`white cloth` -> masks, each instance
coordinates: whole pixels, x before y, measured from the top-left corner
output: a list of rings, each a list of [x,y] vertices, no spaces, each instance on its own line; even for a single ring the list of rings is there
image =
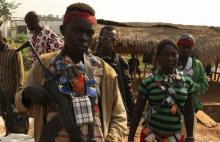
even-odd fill
[[[7,136],[2,138],[1,139],[0,141],[3,142],[34,142],[34,140],[31,136],[23,134],[11,134]]]
[[[192,57],[189,57],[186,65],[184,69],[183,68],[183,73],[186,75],[192,76],[193,74],[193,70],[192,65],[193,67],[193,61]]]

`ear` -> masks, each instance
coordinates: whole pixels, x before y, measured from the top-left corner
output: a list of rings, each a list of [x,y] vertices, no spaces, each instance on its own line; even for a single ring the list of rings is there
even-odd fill
[[[60,25],[60,31],[63,36],[64,36],[64,32],[65,26],[64,25]]]

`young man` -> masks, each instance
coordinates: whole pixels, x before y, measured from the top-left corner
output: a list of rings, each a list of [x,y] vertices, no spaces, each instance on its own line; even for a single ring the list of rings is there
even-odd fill
[[[36,142],[48,142],[52,141],[59,142],[80,142],[84,141],[115,142],[121,142],[127,129],[126,125],[127,123],[126,112],[121,97],[117,82],[117,76],[114,70],[102,60],[91,54],[88,50],[90,46],[94,32],[94,27],[96,24],[95,12],[89,5],[82,3],[75,3],[68,7],[64,16],[63,25],[60,26],[61,33],[64,35],[64,47],[61,52],[50,53],[41,57],[44,64],[50,70],[51,74],[48,78],[48,73],[43,70],[38,62],[34,64],[30,72],[26,87],[20,92],[16,94],[16,106],[21,111],[30,111],[34,108],[35,116],[35,125],[34,129]],[[91,102],[88,101],[88,96],[91,100]],[[92,119],[91,119],[91,109],[92,111]],[[57,101],[52,101],[54,99]]]
[[[185,35],[181,35],[177,41],[177,44],[180,50],[180,55],[179,59],[178,68],[179,70],[183,71],[183,73],[189,76],[194,82],[195,93],[194,97],[195,111],[198,111],[200,108],[201,110],[202,105],[199,99],[199,96],[204,94],[207,91],[208,87],[208,82],[205,70],[202,64],[199,60],[192,57],[192,51],[194,47],[195,49],[195,41],[193,36],[189,34],[183,34]]]
[[[63,48],[63,41],[58,35],[48,28],[46,28],[40,25],[38,15],[33,11],[31,11],[26,14],[24,19],[26,24],[27,24],[28,29],[33,33],[33,35],[31,39],[31,43],[34,45],[35,49],[36,50],[38,54],[50,53]],[[36,59],[35,55],[34,55],[32,50],[30,50],[30,56],[33,63],[37,60]]]
[[[17,89],[21,87],[23,84],[24,70],[23,66],[23,62],[21,54],[16,53],[14,48],[10,47],[10,45],[9,45],[4,37],[3,38],[0,32],[0,109],[2,117],[5,122],[6,131],[6,135],[7,135],[13,131],[13,127],[9,122],[11,118],[7,117],[10,115],[8,110],[14,103],[14,97]]]
[[[181,35],[177,41],[177,44],[180,50],[179,60],[178,65],[178,69],[188,76],[193,80],[194,92],[193,96],[194,98],[194,104],[195,112],[196,112],[202,108],[202,105],[199,99],[200,95],[203,95],[208,89],[208,82],[205,70],[201,62],[197,59],[195,59],[192,55],[192,51],[194,47],[195,49],[195,40],[193,36],[189,34],[183,34],[185,35]],[[194,134],[196,130],[196,118],[195,116],[194,125]],[[185,136],[186,135],[185,128],[183,128],[183,132]]]
[[[123,102],[125,106],[127,113],[129,119],[127,120],[130,121],[132,112],[133,104],[133,93],[131,85],[131,77],[129,73],[129,67],[127,63],[123,57],[115,52],[115,48],[117,39],[118,38],[118,34],[116,30],[113,26],[106,26],[102,28],[100,34],[99,43],[96,50],[96,55],[100,57],[110,65],[116,72],[118,76],[118,82],[120,91],[122,96]]]

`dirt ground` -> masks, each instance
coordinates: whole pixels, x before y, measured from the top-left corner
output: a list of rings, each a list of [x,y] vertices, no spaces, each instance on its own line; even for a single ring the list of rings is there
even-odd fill
[[[196,142],[220,142],[220,123],[218,123],[218,125],[216,127],[212,128],[208,128],[199,123],[198,122],[196,133]],[[4,124],[2,118],[0,118],[0,137],[3,137],[5,135]],[[34,120],[30,119],[30,123],[32,124],[29,131],[29,135],[33,135],[33,121]],[[136,140],[135,138],[136,142],[140,141],[139,140],[139,136],[141,128],[139,126],[139,130],[138,128],[136,135]],[[126,137],[123,142],[127,142],[127,137]]]

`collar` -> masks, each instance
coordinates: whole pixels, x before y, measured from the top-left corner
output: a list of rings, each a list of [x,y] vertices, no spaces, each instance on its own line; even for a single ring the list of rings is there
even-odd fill
[[[162,81],[169,76],[171,75],[168,75],[162,74],[160,69],[157,69],[153,74],[154,79],[157,83],[158,82]],[[175,68],[175,73],[170,76],[172,76],[173,75],[177,77],[178,78],[182,78],[181,75],[182,73],[176,69]]]

